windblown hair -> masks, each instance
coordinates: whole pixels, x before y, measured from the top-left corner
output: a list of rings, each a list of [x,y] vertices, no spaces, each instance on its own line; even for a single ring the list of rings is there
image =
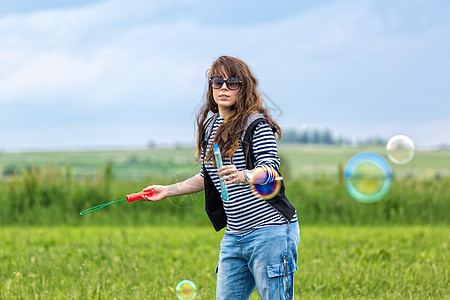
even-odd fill
[[[247,120],[250,115],[258,112],[262,114],[267,118],[269,126],[276,129],[275,134],[277,139],[281,138],[281,129],[275,121],[271,117],[267,109],[263,107],[262,101],[257,89],[258,82],[256,78],[252,73],[248,65],[239,59],[228,56],[221,56],[214,61],[210,69],[206,71],[208,78],[214,76],[229,77],[238,77],[242,82],[237,95],[237,101],[225,118],[224,122],[217,130],[213,143],[218,143],[222,153],[222,157],[230,159],[237,149],[239,145],[239,139],[245,129]],[[201,160],[202,148],[202,134],[205,129],[205,123],[210,113],[219,113],[218,106],[214,100],[212,88],[208,85],[205,102],[201,108],[197,115],[197,143],[196,150],[197,160]],[[210,161],[215,157],[211,148],[204,158],[205,161]]]

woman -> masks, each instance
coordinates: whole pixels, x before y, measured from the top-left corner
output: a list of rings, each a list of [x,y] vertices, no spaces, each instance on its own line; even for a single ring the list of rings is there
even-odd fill
[[[278,172],[280,162],[277,150],[275,135],[280,136],[282,131],[263,106],[257,88],[257,80],[247,65],[239,59],[228,56],[222,56],[214,61],[209,72],[209,85],[205,102],[197,116],[197,154],[202,163],[202,168],[198,174],[185,181],[166,186],[152,185],[143,190],[154,190],[153,196],[143,198],[148,201],[158,201],[167,197],[194,193],[205,190],[206,210],[216,230],[226,227],[221,243],[217,268],[217,299],[248,299],[256,287],[261,299],[293,299],[293,285],[297,259],[297,249],[299,241],[299,229],[295,209],[284,194],[284,183],[276,195],[269,199],[255,193],[250,188],[250,184],[270,184],[279,179]],[[215,142],[219,145],[223,159],[223,167],[217,169],[212,147]],[[220,180],[225,181],[229,197],[227,201],[222,201],[220,194],[221,189]]]

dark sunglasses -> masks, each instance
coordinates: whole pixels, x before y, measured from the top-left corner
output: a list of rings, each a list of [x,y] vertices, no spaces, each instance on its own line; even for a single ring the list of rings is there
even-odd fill
[[[239,78],[235,77],[231,77],[226,80],[219,76],[212,76],[214,77],[210,77],[209,82],[210,80],[210,86],[214,89],[220,89],[223,85],[224,81],[229,90],[235,90],[239,89],[239,88],[242,83],[242,82]]]

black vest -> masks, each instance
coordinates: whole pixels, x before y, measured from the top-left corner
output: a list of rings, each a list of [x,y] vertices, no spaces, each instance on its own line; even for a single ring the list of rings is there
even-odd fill
[[[208,216],[216,231],[219,231],[227,225],[227,217],[223,207],[223,204],[220,192],[216,188],[211,178],[206,169],[204,162],[202,164],[204,177],[205,197],[205,209]],[[267,122],[267,119],[261,114],[257,113],[249,117],[246,128],[240,140],[242,148],[244,152],[246,163],[246,168],[250,170],[254,169],[255,163],[253,152],[253,146],[252,142],[254,130],[259,123]],[[295,208],[286,197],[284,181],[282,181],[281,187],[277,195],[271,199],[265,200],[268,204],[280,213],[287,221],[289,223],[292,219],[295,213]],[[202,145],[203,157],[205,157],[208,141],[214,124],[218,116],[216,113],[206,121],[205,129],[202,135]]]

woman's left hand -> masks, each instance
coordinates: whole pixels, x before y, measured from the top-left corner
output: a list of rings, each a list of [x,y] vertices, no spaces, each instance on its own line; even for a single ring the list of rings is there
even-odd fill
[[[246,180],[244,175],[244,171],[238,171],[235,165],[226,165],[218,169],[219,173],[219,176],[224,176],[220,179],[223,181],[227,184],[236,183],[246,183]]]

